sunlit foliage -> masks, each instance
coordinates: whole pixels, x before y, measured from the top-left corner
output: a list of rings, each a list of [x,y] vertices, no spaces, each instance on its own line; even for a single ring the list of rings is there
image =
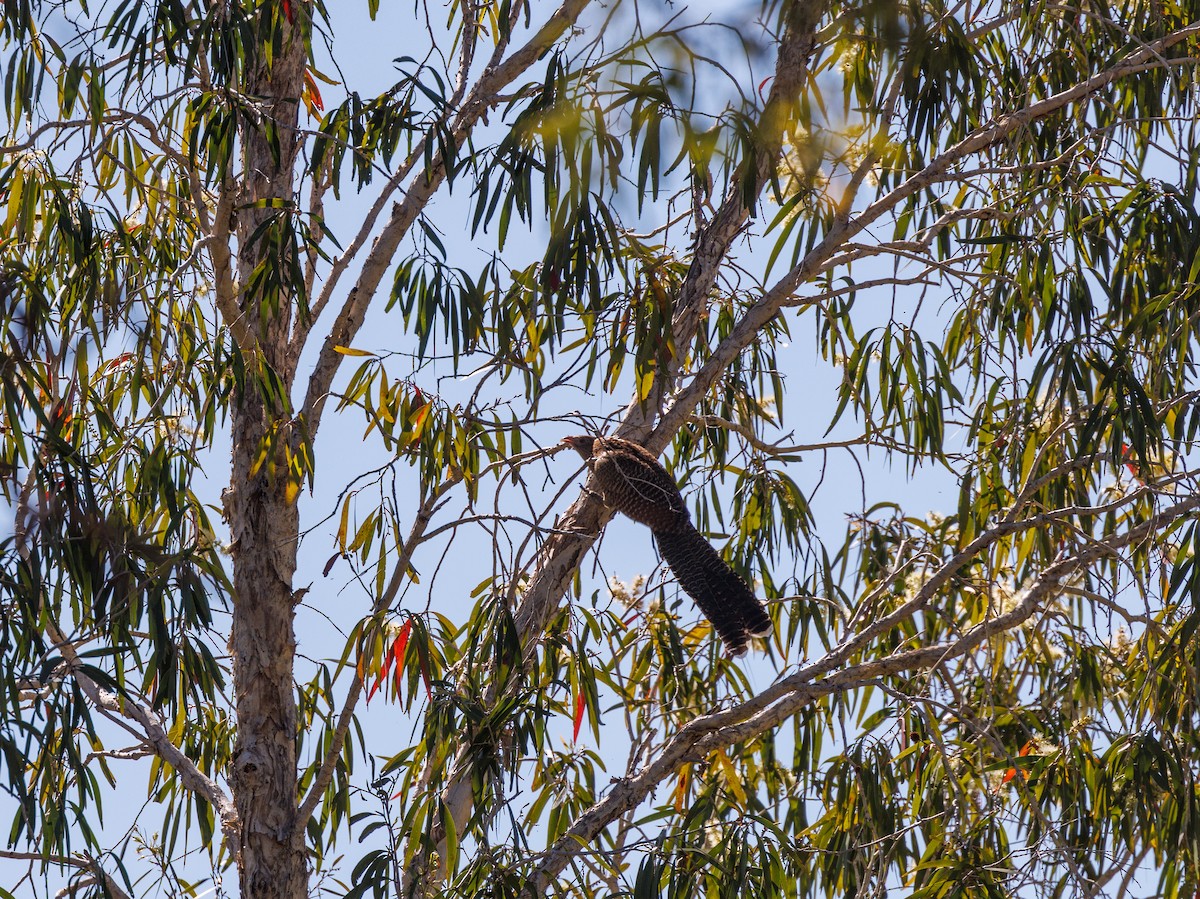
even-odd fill
[[[1200,312],[1197,91],[1200,3],[797,1],[691,9],[660,4],[485,0],[403,8],[413,31],[370,90],[355,83],[356,36],[334,4],[291,0],[72,3],[7,0],[2,27],[6,130],[0,148],[0,478],[11,523],[0,537],[0,750],[11,819],[1,859],[30,865],[17,890],[117,896],[168,893],[503,896],[841,896],[1196,895],[1200,887],[1200,530],[1197,526]],[[705,532],[768,601],[777,629],[748,661],[723,659],[711,630],[650,554],[632,582],[607,577],[606,511],[553,444],[580,431],[616,433],[663,454]],[[382,746],[364,730],[366,700],[388,703],[399,723]],[[114,833],[109,807],[134,795],[145,805],[132,829]],[[295,628],[292,613],[322,620],[321,640]],[[346,460],[333,430],[364,447]]]

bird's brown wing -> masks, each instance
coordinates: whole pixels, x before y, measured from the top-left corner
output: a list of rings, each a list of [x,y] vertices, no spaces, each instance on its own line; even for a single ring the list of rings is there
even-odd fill
[[[773,625],[765,608],[747,584],[728,566],[717,552],[691,524],[685,501],[671,476],[652,453],[641,446],[619,438],[599,437],[591,441],[585,437],[567,438],[567,443],[588,460],[593,473],[593,481],[608,506],[652,530],[660,552],[678,579],[682,589],[692,597],[719,634],[730,656],[743,653],[750,638],[769,634]]]
[[[592,470],[606,503],[626,516],[655,530],[669,530],[689,521],[686,503],[671,477],[653,455],[638,445],[615,438],[602,438],[596,441],[596,451],[592,458]]]

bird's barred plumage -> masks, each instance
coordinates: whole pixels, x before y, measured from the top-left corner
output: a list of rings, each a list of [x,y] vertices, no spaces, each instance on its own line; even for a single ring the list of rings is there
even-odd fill
[[[719,634],[730,656],[743,654],[750,638],[770,634],[773,625],[761,601],[693,526],[684,499],[671,476],[647,449],[619,438],[578,436],[563,440],[589,462],[597,492],[608,506],[651,529],[660,553],[678,579],[682,589],[692,597]]]

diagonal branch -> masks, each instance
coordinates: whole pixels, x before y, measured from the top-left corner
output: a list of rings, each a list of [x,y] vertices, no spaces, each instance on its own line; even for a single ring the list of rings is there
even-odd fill
[[[356,675],[352,681],[322,764],[294,820],[294,830],[299,833],[303,832],[317,805],[331,782],[364,685],[363,679]],[[462,480],[462,475],[458,474],[439,485],[420,506],[408,537],[396,562],[388,584],[373,606],[372,617],[378,617],[391,607],[407,574],[414,550],[424,541],[426,530],[443,497]]]
[[[447,159],[438,153],[430,167],[416,172],[411,179],[402,199],[393,205],[390,217],[375,240],[358,276],[324,341],[308,384],[302,410],[310,435],[316,432],[332,384],[343,358],[337,348],[351,345],[363,323],[367,312],[401,242],[447,177]],[[463,147],[475,126],[498,101],[497,93],[533,65],[575,22],[592,0],[565,0],[531,39],[504,62],[493,59],[466,98],[450,130],[450,143],[455,153]]]
[[[817,41],[817,26],[829,6],[828,0],[797,0],[791,6],[780,43],[770,91],[758,123],[756,148],[731,180],[720,208],[698,233],[687,272],[678,296],[671,337],[676,351],[670,371],[658,377],[649,400],[632,403],[616,435],[626,439],[643,440],[651,423],[645,410],[658,410],[687,356],[686,348],[693,340],[704,315],[715,281],[732,245],[748,221],[761,190],[774,174],[788,130],[794,122],[797,101],[804,93],[809,74],[809,60]],[[651,450],[660,451],[668,441],[669,437],[650,442]]]
[[[672,328],[677,349],[689,344],[702,319],[715,278],[732,244],[750,215],[747,199],[757,197],[776,164],[797,101],[808,74],[808,60],[815,46],[817,25],[828,7],[828,0],[798,0],[792,5],[781,42],[772,89],[759,124],[760,150],[734,182],[716,215],[698,236],[688,274],[682,287]],[[513,616],[525,652],[530,652],[556,610],[576,570],[611,514],[587,487],[563,517],[543,547],[541,561]],[[442,801],[460,833],[472,808],[473,798],[464,749],[458,756]],[[633,402],[616,434],[629,439],[643,439],[651,426],[644,410],[658,408],[670,379],[661,377],[656,380],[655,393],[645,404]],[[443,875],[440,870],[412,872],[411,881],[416,882]],[[676,353],[676,372],[683,361],[683,352]],[[439,842],[445,840],[440,828],[434,838]]]
[[[756,339],[762,328],[787,305],[795,305],[794,291],[817,274],[834,254],[883,215],[920,191],[941,180],[961,160],[992,147],[1040,119],[1047,117],[1125,77],[1169,65],[1191,64],[1191,58],[1178,60],[1164,59],[1163,54],[1178,44],[1200,35],[1200,23],[1177,30],[1134,53],[1109,68],[1066,90],[1016,111],[996,118],[937,157],[923,169],[868,206],[859,215],[837,220],[825,237],[785,276],[746,311],[729,336],[718,345],[709,359],[677,396],[658,424],[648,442],[653,448],[663,448],[734,359]]]
[[[298,319],[293,332],[290,350],[293,364],[303,350],[313,324],[328,305],[341,278],[366,244],[388,202],[424,155],[429,136],[417,142],[397,172],[391,175],[371,206],[349,246],[333,263],[330,272],[324,280],[320,294],[311,306],[309,317],[303,320]],[[474,61],[479,29],[478,12],[470,6],[464,13],[467,18],[463,25],[455,87],[438,122],[442,127],[460,104],[468,86],[470,69]],[[490,65],[495,65],[506,51],[519,15],[519,9],[514,9],[507,30],[497,38]],[[316,212],[327,184],[323,183],[324,173],[318,171],[313,178],[311,210]],[[316,272],[315,263],[310,264],[307,280],[310,290]]]
[[[1052,563],[1032,582],[1020,602],[1008,612],[975,625],[956,640],[896,653],[879,660],[858,664],[818,679],[828,668],[823,659],[806,666],[755,697],[729,709],[692,720],[667,741],[659,755],[636,774],[617,781],[607,795],[582,814],[546,852],[531,886],[533,896],[549,893],[555,879],[578,853],[589,847],[607,826],[642,803],[656,786],[688,762],[702,759],[711,751],[749,740],[774,728],[822,696],[854,689],[883,676],[930,669],[975,650],[990,638],[1018,627],[1035,614],[1047,597],[1062,588],[1062,581],[1091,563],[1141,540],[1200,507],[1200,496],[1192,496],[1120,534],[1094,543],[1075,555]],[[958,555],[942,566],[943,579],[965,564]]]
[[[90,702],[108,718],[129,731],[155,754],[174,769],[184,786],[210,803],[218,815],[227,844],[232,852],[236,852],[240,842],[241,825],[236,808],[229,796],[190,759],[169,737],[160,716],[145,704],[130,696],[119,696],[103,688],[83,671],[83,665],[73,645],[54,623],[46,622],[46,632],[62,655],[72,675]]]
[[[686,356],[681,349],[690,343],[706,309],[706,303],[720,266],[751,212],[746,202],[747,193],[756,197],[776,165],[787,128],[792,120],[794,106],[808,77],[809,59],[816,42],[817,25],[828,6],[827,0],[799,0],[793,4],[781,41],[770,94],[759,123],[762,150],[753,160],[754,170],[736,177],[719,211],[697,237],[692,260],[678,299],[673,335],[676,350],[676,372]],[[563,528],[570,536],[556,536],[546,543],[544,563],[535,574],[517,612],[515,621],[527,646],[535,633],[539,635],[553,614],[579,562],[594,541],[605,520],[602,505],[586,490],[564,516]],[[644,404],[633,402],[615,435],[641,443],[653,425],[642,410],[659,407],[653,397]],[[660,451],[683,423],[681,418],[670,431],[658,427],[645,445],[653,451]],[[667,386],[662,378],[655,387],[660,397]],[[754,178],[752,191],[743,181]]]

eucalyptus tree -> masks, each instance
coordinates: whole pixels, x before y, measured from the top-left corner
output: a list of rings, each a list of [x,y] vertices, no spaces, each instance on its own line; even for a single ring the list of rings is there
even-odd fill
[[[1130,894],[1193,895],[1200,886],[1197,408],[1197,6],[1194,2],[782,1],[700,10],[586,0],[421,4],[383,91],[356,86],[338,64],[362,51],[341,10],[305,0],[4,4],[4,98],[0,470],[11,516],[0,583],[4,693],[0,738],[13,817],[4,858],[30,867],[14,888],[121,896],[166,889],[248,895],[871,895]],[[595,578],[610,513],[553,444],[580,431],[615,434],[664,455],[703,529],[768,600],[775,627],[749,660],[730,660],[661,567],[627,584]],[[359,727],[365,700],[380,689],[402,722],[381,746]],[[112,805],[144,791],[134,824],[114,824]],[[365,430],[359,470],[334,432]],[[227,446],[233,459],[223,491],[211,479]],[[326,620],[297,641],[296,616]]]

